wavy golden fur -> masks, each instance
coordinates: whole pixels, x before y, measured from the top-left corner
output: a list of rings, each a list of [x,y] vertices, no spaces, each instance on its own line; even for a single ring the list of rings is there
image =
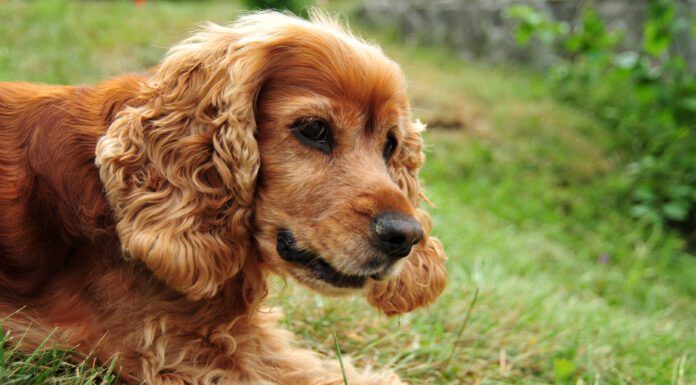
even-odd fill
[[[279,13],[265,12],[246,15],[230,28],[210,24],[172,48],[151,74],[122,76],[89,88],[0,82],[0,307],[0,315],[9,316],[4,327],[25,335],[23,348],[33,348],[50,335],[54,343],[94,354],[101,363],[117,358],[124,382],[158,384],[341,384],[343,379],[337,364],[308,351],[292,348],[292,335],[276,326],[279,313],[263,308],[268,273],[290,276],[322,294],[362,293],[372,305],[391,317],[431,303],[442,292],[446,281],[443,246],[431,235],[430,217],[418,204],[423,198],[417,174],[423,163],[421,124],[412,122],[403,72],[376,47],[359,40],[328,17],[315,13],[310,22]],[[346,365],[350,384],[402,384],[393,373],[358,371]]]

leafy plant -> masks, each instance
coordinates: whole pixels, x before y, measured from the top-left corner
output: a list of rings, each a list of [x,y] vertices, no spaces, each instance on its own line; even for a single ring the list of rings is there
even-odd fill
[[[560,61],[552,69],[551,81],[557,94],[564,99],[585,107],[609,124],[612,129],[612,144],[610,150],[618,155],[624,165],[623,177],[625,181],[620,198],[628,203],[627,208],[631,214],[657,224],[666,223],[682,228],[694,236],[696,229],[696,76],[687,69],[685,61],[676,48],[677,37],[688,33],[689,23],[677,13],[676,0],[651,0],[643,30],[642,48],[633,51],[621,51],[622,33],[607,30],[606,25],[589,2],[584,5],[579,22],[574,28],[567,28],[565,23],[553,21],[531,7],[523,6],[511,7],[507,15],[518,20],[517,37],[520,44],[528,44],[532,39],[562,47]]]
[[[251,9],[272,9],[280,11],[288,10],[298,15],[306,16],[308,9],[315,3],[311,0],[243,0],[244,4]]]
[[[561,34],[567,33],[569,28],[567,23],[552,21],[545,17],[530,6],[518,5],[513,5],[507,9],[507,16],[517,19],[519,22],[516,32],[517,42],[523,45],[527,45],[534,36],[546,43],[551,43]]]

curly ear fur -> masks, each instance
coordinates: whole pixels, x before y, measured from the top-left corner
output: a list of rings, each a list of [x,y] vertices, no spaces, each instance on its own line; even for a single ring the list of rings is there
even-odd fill
[[[243,21],[231,29],[210,24],[200,32],[171,49],[139,94],[142,105],[128,108],[121,112],[97,144],[96,161],[105,190],[117,218],[117,231],[126,255],[139,259],[165,283],[195,299],[214,296],[223,282],[239,271],[252,248],[249,244],[254,192],[260,162],[255,135],[254,103],[260,86],[265,54],[258,52],[262,31],[255,35],[252,26]]]
[[[376,282],[368,288],[367,298],[369,302],[389,316],[408,312],[431,303],[439,296],[446,286],[447,274],[445,267],[446,256],[439,240],[430,235],[432,225],[430,217],[425,210],[418,208],[417,215],[426,235],[422,241],[415,245],[412,251],[398,275],[391,280]],[[417,120],[410,128],[408,135],[402,143],[401,149],[394,160],[390,165],[390,171],[400,187],[407,195],[416,208],[421,199],[425,199],[422,193],[418,176],[418,172],[424,161],[424,155],[422,151],[422,139],[420,134],[426,127]]]

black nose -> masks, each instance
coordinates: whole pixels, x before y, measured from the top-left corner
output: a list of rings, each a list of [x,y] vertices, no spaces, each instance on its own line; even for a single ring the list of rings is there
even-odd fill
[[[385,253],[391,257],[396,259],[405,257],[410,253],[412,246],[420,241],[423,237],[423,230],[418,221],[413,217],[397,212],[387,212],[379,215],[374,219],[374,229],[378,239],[378,247]]]

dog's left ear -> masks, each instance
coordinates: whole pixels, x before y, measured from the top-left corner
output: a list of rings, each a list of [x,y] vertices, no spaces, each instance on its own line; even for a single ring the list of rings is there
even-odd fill
[[[107,197],[113,208],[118,222],[116,228],[126,255],[141,260],[163,282],[195,299],[210,297],[216,294],[221,284],[240,270],[251,248],[249,244],[255,186],[260,163],[255,134],[254,103],[263,78],[265,58],[256,48],[254,41],[239,42],[243,35],[233,29],[211,25],[202,31],[172,48],[153,75],[142,88],[135,103],[140,105],[129,107],[120,113],[96,146],[96,160]]]
[[[367,297],[369,302],[389,316],[408,312],[431,303],[439,296],[446,286],[447,274],[445,267],[446,256],[439,240],[430,235],[432,225],[430,217],[425,210],[417,208],[417,217],[425,233],[424,238],[415,246],[398,275],[391,280],[375,282],[367,288]],[[424,199],[417,173],[424,162],[421,133],[426,127],[417,120],[409,126],[407,136],[401,143],[401,147],[390,164],[390,173],[400,187],[406,194],[414,206],[418,208],[420,201]]]

